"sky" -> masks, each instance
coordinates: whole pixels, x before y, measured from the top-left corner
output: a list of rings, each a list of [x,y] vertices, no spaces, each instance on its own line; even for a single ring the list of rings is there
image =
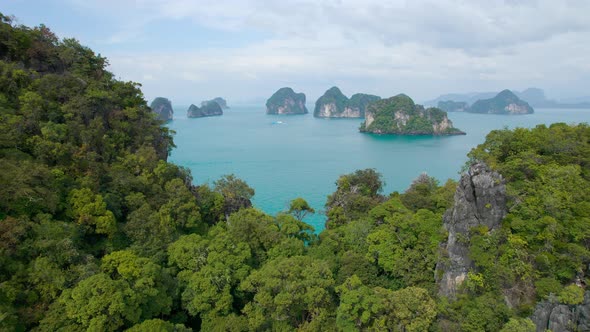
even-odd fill
[[[122,80],[140,82],[147,101],[159,96],[167,97],[176,105],[186,105],[219,96],[226,98],[229,104],[262,103],[280,87],[288,86],[307,95],[308,102],[313,102],[330,87],[337,86],[348,96],[361,92],[387,97],[403,92],[419,102],[452,92],[499,91],[506,88],[520,90],[530,87],[543,88],[549,97],[558,99],[590,95],[590,0],[582,0],[304,0],[293,1],[247,0],[99,0],[2,0],[0,12],[15,16],[19,24],[34,26],[44,23],[62,38],[74,38],[109,59],[109,70]]]

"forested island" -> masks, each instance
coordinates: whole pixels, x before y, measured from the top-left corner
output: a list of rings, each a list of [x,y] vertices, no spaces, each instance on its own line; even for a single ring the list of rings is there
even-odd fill
[[[547,97],[543,89],[532,87],[534,88],[528,88],[522,91],[510,90],[513,93],[519,98],[527,102],[532,108],[553,108],[576,109],[590,109],[589,97],[585,97],[571,98],[563,100],[554,100]],[[425,101],[426,105],[439,105],[438,107],[446,111],[450,111],[440,106],[440,103],[453,102],[463,102],[468,105],[473,104],[477,101],[492,98],[498,94],[498,92],[476,92],[472,93],[455,93],[442,95],[430,101]]]
[[[332,87],[325,92],[316,102],[314,112],[314,117],[323,118],[364,118],[367,107],[370,103],[379,100],[380,97],[372,95],[360,93],[354,94],[350,99],[343,94],[338,87]]]
[[[513,115],[516,114],[530,114],[534,112],[533,108],[526,102],[522,100],[509,90],[503,90],[494,97],[489,99],[479,100],[469,107],[467,111],[473,113],[503,114]]]
[[[306,97],[304,93],[295,93],[292,88],[285,87],[278,90],[267,100],[266,105],[266,113],[269,114],[287,115],[300,114],[307,114],[308,111],[305,105]]]
[[[201,104],[201,106],[205,106],[211,102],[214,102],[218,104],[221,108],[222,109],[229,109],[229,105],[228,107],[227,102],[224,98],[220,97],[217,97],[211,100],[202,101]]]
[[[162,97],[156,97],[150,105],[151,110],[156,113],[159,119],[164,121],[168,121],[173,119],[173,110],[171,102],[169,99]]]
[[[436,108],[430,108],[426,109],[420,105],[416,105],[411,98],[403,94],[402,94],[370,103],[365,114],[365,120],[360,127],[361,132],[380,134],[411,135],[464,135],[465,133],[454,127],[452,123],[448,118],[446,112]]]
[[[187,117],[190,118],[208,117],[213,116],[218,116],[223,115],[223,111],[221,106],[217,102],[213,101],[203,101],[200,108],[193,104],[190,105],[187,111]]]
[[[587,124],[539,126],[533,129],[495,130],[468,154],[469,160],[459,182],[449,180],[443,184],[423,173],[404,192],[384,193],[380,174],[371,168],[338,177],[335,190],[326,200],[327,228],[317,235],[304,219],[312,210],[303,198],[294,198],[284,212],[271,217],[250,205],[255,190],[231,174],[208,185],[194,185],[189,170],[165,161],[174,144],[172,134],[147,104],[137,83],[119,81],[106,68],[107,60],[73,39],[59,40],[47,27],[25,28],[0,13],[0,247],[0,331],[382,331],[582,331],[590,329],[590,292],[586,291],[590,269],[590,128]],[[405,95],[382,103],[389,120],[404,104],[409,112],[423,112]],[[377,122],[379,108],[369,111]]]
[[[510,90],[503,90],[492,98],[482,99],[478,100],[470,106],[465,102],[460,102],[449,100],[438,102],[438,108],[448,112],[467,112],[474,113],[497,114],[509,115],[522,114],[530,114],[534,113],[534,109],[525,101],[520,98]]]

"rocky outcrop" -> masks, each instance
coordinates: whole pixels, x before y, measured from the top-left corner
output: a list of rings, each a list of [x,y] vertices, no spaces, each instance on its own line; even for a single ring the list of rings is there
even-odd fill
[[[544,301],[537,304],[531,319],[536,326],[536,332],[544,332],[548,330],[555,332],[578,331],[590,331],[590,292],[586,292],[584,296],[584,300],[581,304],[575,305],[560,304],[555,301]]]
[[[522,100],[509,90],[504,90],[494,97],[489,99],[479,100],[472,105],[467,111],[473,113],[503,114],[513,115],[516,114],[530,114],[534,112],[533,108],[526,102]]]
[[[426,109],[420,105],[416,105],[410,97],[401,94],[390,98],[378,100],[369,104],[365,113],[365,122],[361,124],[360,131],[365,132],[379,134],[410,135],[464,135],[465,133],[458,129],[453,127],[452,121],[448,120],[447,113],[437,108],[430,108]]]
[[[206,117],[213,116],[218,116],[223,115],[223,111],[218,103],[211,101],[207,101],[202,103],[201,109],[193,104],[191,104],[187,111],[187,117],[192,118]]]
[[[304,93],[295,93],[291,88],[285,87],[280,89],[276,92],[267,100],[266,105],[266,114],[307,114],[308,111],[305,105],[306,97]]]
[[[483,163],[475,163],[469,167],[468,172],[462,175],[454,197],[454,206],[446,212],[443,218],[443,224],[448,233],[448,240],[441,245],[442,251],[442,258],[437,265],[437,281],[440,294],[453,298],[456,294],[459,285],[466,279],[468,271],[474,267],[469,257],[468,239],[472,228],[478,226],[486,226],[489,232],[499,228],[501,221],[507,213],[506,200],[506,189],[503,178],[499,173],[492,171]]]
[[[380,99],[380,97],[366,94],[355,94],[349,99],[342,93],[338,87],[332,87],[323,94],[316,102],[314,112],[314,117],[323,118],[361,118],[365,116],[366,109],[369,103]]]
[[[457,102],[450,100],[446,100],[448,101],[439,101],[437,107],[444,111],[449,112],[463,112],[468,110],[469,106],[466,102]]]
[[[201,107],[207,106],[206,105],[210,102],[214,102],[218,104],[221,108],[222,109],[229,109],[229,106],[227,106],[227,102],[224,98],[220,97],[217,97],[211,100],[203,101],[201,103]]]
[[[266,102],[266,114],[307,114],[308,112],[305,106],[305,93],[296,93],[290,88],[279,88]]]
[[[152,102],[150,106],[153,112],[157,114],[159,119],[163,121],[168,121],[173,119],[173,111],[171,101],[166,98],[162,97],[156,97]]]

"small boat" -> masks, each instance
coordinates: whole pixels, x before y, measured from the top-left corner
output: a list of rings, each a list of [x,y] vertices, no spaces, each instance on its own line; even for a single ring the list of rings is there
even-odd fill
[[[285,122],[278,120],[280,121],[275,121],[271,123],[273,124],[285,124]]]

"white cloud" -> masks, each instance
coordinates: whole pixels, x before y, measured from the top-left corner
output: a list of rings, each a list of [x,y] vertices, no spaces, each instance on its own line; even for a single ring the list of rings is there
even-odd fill
[[[478,90],[543,86],[564,91],[583,87],[571,87],[571,82],[589,81],[590,66],[585,58],[590,50],[587,42],[590,38],[590,1],[582,0],[551,1],[547,0],[497,1],[471,0],[380,1],[376,0],[307,1],[272,1],[254,0],[232,1],[150,0],[89,2],[78,0],[70,0],[77,5],[120,20],[120,32],[105,39],[115,43],[142,37],[142,31],[148,24],[164,24],[171,20],[191,20],[201,26],[240,34],[241,29],[254,29],[267,33],[269,38],[238,48],[226,47],[174,52],[165,51],[113,53],[109,55],[113,71],[125,78],[141,81],[145,77],[154,77],[143,85],[147,95],[160,94],[183,94],[180,98],[191,99],[196,94],[233,94],[238,98],[246,98],[248,94],[262,95],[283,85],[294,84],[308,89],[307,94],[318,95],[333,84],[342,85],[345,90],[377,93],[385,96],[403,91],[421,100],[451,90]],[[189,35],[192,31],[178,31]]]

